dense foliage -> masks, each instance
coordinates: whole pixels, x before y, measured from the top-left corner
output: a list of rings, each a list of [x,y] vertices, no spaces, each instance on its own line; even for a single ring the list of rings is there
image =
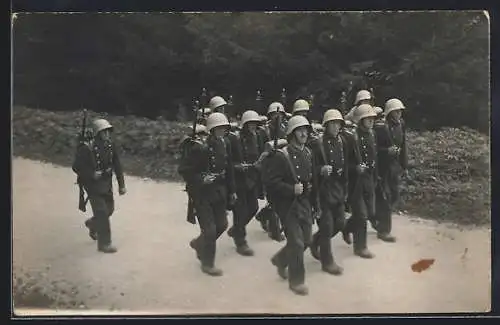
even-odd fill
[[[409,162],[410,179],[404,184],[403,190],[404,204],[403,208],[412,214],[440,221],[451,221],[468,225],[486,224],[490,222],[490,183],[489,138],[471,129],[446,128],[435,132],[426,131],[422,132],[410,131],[408,137],[410,151]],[[189,123],[150,120],[132,116],[111,116],[107,117],[115,127],[115,140],[123,147],[122,158],[125,170],[128,174],[156,179],[173,180],[181,180],[176,171],[178,145],[181,138],[189,132]],[[13,111],[13,143],[14,155],[66,165],[72,163],[81,114],[74,112],[57,112],[16,107]],[[90,113],[91,118],[98,116],[94,111]]]
[[[95,111],[104,111],[119,115],[131,114],[154,118],[161,115],[170,120],[190,116],[186,112],[193,98],[199,96],[202,87],[207,87],[211,94],[234,95],[234,112],[255,107],[256,89],[263,89],[264,105],[279,98],[282,87],[288,90],[288,107],[296,97],[315,95],[314,116],[320,116],[324,108],[339,105],[340,94],[352,80],[354,86],[349,101],[357,89],[373,86],[379,107],[388,97],[400,97],[408,105],[408,123],[415,129],[432,129],[442,126],[458,127],[467,126],[487,133],[489,129],[489,28],[487,16],[482,12],[437,12],[251,13],[191,13],[107,14],[103,13],[69,14],[18,14],[13,26],[14,70],[14,101],[16,105],[64,110],[76,110],[83,106]]]

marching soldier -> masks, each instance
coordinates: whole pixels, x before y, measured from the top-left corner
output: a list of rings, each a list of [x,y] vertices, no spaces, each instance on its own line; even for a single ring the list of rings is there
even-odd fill
[[[211,98],[209,102],[209,107],[211,112],[217,112],[225,114],[225,108],[228,104],[223,97],[219,96],[215,96]]]
[[[188,156],[179,166],[179,172],[186,182],[187,187],[192,196],[199,225],[201,229],[201,234],[190,242],[190,246],[195,250],[198,258],[201,262],[201,271],[212,276],[220,276],[224,273],[219,268],[215,267],[216,241],[227,228],[226,208],[228,204],[232,204],[236,200],[233,166],[231,160],[231,148],[225,136],[226,131],[229,126],[229,121],[223,113],[211,113],[207,119],[207,130],[210,134],[207,139],[205,144],[195,143],[192,147]]]
[[[124,195],[126,191],[123,172],[118,148],[112,140],[111,135],[113,128],[107,120],[103,119],[98,119],[94,121],[92,126],[95,137],[93,141],[79,147],[73,166],[73,170],[77,173],[86,192],[92,208],[93,213],[93,217],[87,220],[85,224],[89,230],[89,234],[92,238],[97,240],[97,245],[98,251],[106,253],[114,253],[118,250],[112,245],[111,235],[110,218],[114,211],[114,201],[112,181],[113,172],[115,174],[119,188],[118,190],[120,195]]]
[[[330,109],[325,112],[323,119],[323,124],[326,132],[313,143],[313,150],[319,173],[319,194],[321,211],[321,215],[318,223],[319,229],[313,236],[312,240],[311,251],[313,257],[321,261],[323,271],[335,275],[339,275],[343,273],[343,268],[337,265],[333,257],[331,246],[331,240],[335,235],[343,230],[345,223],[345,202],[347,198],[348,170],[348,162],[347,155],[348,151],[347,142],[340,134],[340,130],[344,121],[341,112],[335,109]]]
[[[303,99],[299,99],[294,102],[293,107],[292,116],[295,116],[300,115],[305,117],[308,118],[310,107],[309,103],[305,100]]]
[[[304,251],[311,243],[313,218],[312,207],[319,210],[319,203],[317,199],[317,186],[316,182],[314,158],[310,149],[305,146],[311,128],[307,119],[302,116],[294,116],[289,121],[286,132],[289,145],[277,152],[270,159],[265,177],[268,194],[272,199],[275,210],[283,222],[287,243],[271,260],[272,264],[276,266],[279,275],[284,279],[288,278],[289,288],[295,293],[301,295],[308,295],[308,289],[305,284]]]
[[[385,105],[385,109],[386,123],[379,123],[375,128],[377,137],[379,175],[381,182],[377,188],[376,203],[376,227],[378,239],[388,242],[395,242],[396,238],[391,235],[392,225],[392,213],[400,198],[399,185],[400,187],[400,175],[407,172],[407,153],[406,134],[404,122],[402,118],[402,111],[406,108],[399,99],[394,98],[388,100]]]
[[[349,112],[345,115],[346,120],[353,122],[355,118],[354,113],[357,107],[364,104],[368,104],[371,105],[372,97],[372,95],[370,91],[366,90],[361,90],[357,92],[355,100],[354,105]]]
[[[202,146],[205,144],[206,139],[208,135],[205,125],[199,124],[195,124],[194,136],[190,136],[186,135],[181,142],[180,146],[181,158],[181,162],[185,160],[189,155],[189,151],[191,147],[195,143]],[[196,213],[193,202],[191,193],[186,185],[185,191],[187,192],[188,196],[187,221],[192,224],[196,224]]]
[[[243,113],[241,121],[241,129],[236,142],[233,148],[233,160],[235,172],[236,187],[237,199],[233,211],[233,226],[229,229],[228,233],[233,239],[236,246],[236,250],[240,255],[247,256],[253,256],[254,252],[248,245],[246,238],[246,226],[251,220],[258,210],[258,202],[260,173],[255,164],[263,150],[265,139],[262,138],[257,131],[257,125],[260,120],[258,113],[252,110],[248,110]]]
[[[283,104],[278,102],[274,102],[269,105],[267,113],[269,120],[268,126],[269,130],[269,135],[268,139],[270,140],[275,138],[275,135],[277,131],[277,138],[285,138],[286,124],[285,117],[286,119],[286,113]],[[276,121],[279,117],[281,114],[281,120],[279,124],[279,128],[280,129],[276,130]]]
[[[353,233],[354,245],[354,254],[363,258],[373,258],[374,254],[369,251],[367,247],[367,220],[373,220],[375,217],[375,188],[378,176],[377,173],[377,159],[376,142],[373,130],[374,121],[376,114],[372,106],[367,104],[362,104],[356,108],[354,115],[354,119],[357,125],[356,129],[352,134],[350,138],[352,150],[349,150],[349,203],[352,213],[344,229],[344,240],[350,243],[350,234]]]

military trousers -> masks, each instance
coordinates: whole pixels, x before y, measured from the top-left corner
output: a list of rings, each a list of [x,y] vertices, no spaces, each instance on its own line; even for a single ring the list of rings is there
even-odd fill
[[[352,194],[351,203],[350,203],[352,215],[347,222],[345,229],[346,232],[353,233],[354,250],[361,250],[367,248],[367,220],[375,221],[375,186],[372,172],[369,172],[362,175],[358,178],[355,190]]]
[[[241,189],[238,189],[236,193],[238,197],[234,206],[233,213],[233,225],[231,229],[231,238],[232,236],[237,247],[238,246],[247,245],[246,236],[246,227],[250,221],[255,215],[259,209],[258,192],[258,188],[255,186],[251,188],[242,187]]]
[[[114,199],[113,194],[114,193],[110,192],[105,194],[89,194],[89,200],[93,213],[93,217],[88,220],[89,228],[97,232],[97,238],[98,246],[101,247],[111,244],[111,231],[110,218],[114,211]]]
[[[286,245],[273,256],[272,260],[275,265],[282,267],[288,267],[288,282],[292,286],[304,284],[305,280],[304,251],[311,245],[312,239],[312,225],[313,221],[312,217],[311,206],[307,198],[296,198],[289,209],[279,209],[278,213],[281,219],[284,223],[284,229],[286,240]]]
[[[338,233],[343,230],[346,222],[345,217],[345,206],[343,202],[342,203],[330,204],[327,202],[321,201],[321,215],[318,224],[318,231],[313,235],[312,244],[315,246],[319,245],[321,265],[326,266],[331,265],[334,261],[332,250],[331,239]]]
[[[393,162],[389,167],[386,173],[381,177],[380,184],[378,184],[376,191],[376,213],[377,231],[382,234],[389,234],[392,230],[392,213],[400,200],[400,178],[401,168],[398,162]]]
[[[194,240],[195,247],[199,254],[201,262],[204,266],[210,267],[214,267],[216,252],[216,240],[224,233],[228,226],[226,210],[227,206],[227,189],[223,186],[218,186],[210,189],[214,191],[207,196],[201,194],[193,196],[193,200],[196,211],[197,218],[201,231],[200,235]]]

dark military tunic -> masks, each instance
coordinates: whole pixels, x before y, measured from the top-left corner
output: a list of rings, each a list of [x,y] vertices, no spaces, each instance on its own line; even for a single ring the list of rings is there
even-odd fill
[[[318,232],[313,237],[313,244],[320,246],[320,257],[323,266],[327,266],[333,263],[333,258],[330,239],[345,227],[345,202],[347,193],[348,175],[348,145],[346,140],[340,135],[333,137],[327,133],[321,136],[312,144],[313,150],[318,167],[317,169],[319,181],[319,194],[321,209],[321,216],[318,224],[319,228]],[[327,165],[332,166],[333,170],[329,176],[321,176],[321,169]]]
[[[305,279],[305,271],[303,258],[304,252],[311,242],[313,218],[312,209],[318,209],[316,168],[312,152],[306,146],[302,150],[292,145],[287,145],[288,157],[284,154],[284,148],[270,158],[268,169],[265,178],[268,194],[272,200],[274,208],[282,222],[287,240],[287,244],[272,259],[274,264],[283,267],[288,266],[289,280],[290,285],[296,285],[303,284]],[[294,192],[294,186],[298,181],[304,185],[304,192],[297,197]]]
[[[255,167],[250,167],[244,170],[241,164],[252,164],[256,162],[263,151],[265,139],[257,132],[253,134],[249,132],[245,127],[239,133],[231,137],[232,154],[232,158],[235,168],[235,174],[237,193],[237,198],[233,212],[233,226],[230,230],[230,234],[233,238],[237,246],[241,246],[246,245],[246,226],[258,211],[258,199],[261,183],[261,175],[259,170]]]
[[[226,214],[228,199],[231,193],[235,193],[234,171],[231,159],[231,147],[229,142],[226,138],[218,139],[211,135],[207,139],[206,144],[196,143],[192,146],[188,156],[181,163],[178,169],[179,172],[186,182],[187,189],[192,197],[201,231],[200,236],[195,239],[194,243],[203,265],[209,267],[214,267],[216,251],[216,241],[227,228],[228,224]],[[216,175],[216,179],[213,183],[203,184],[203,177],[208,174]]]
[[[114,213],[114,202],[112,180],[113,173],[115,172],[119,188],[125,188],[124,176],[117,145],[110,141],[103,141],[97,138],[93,141],[79,146],[73,166],[73,170],[77,173],[80,181],[87,192],[94,216],[90,220],[90,227],[97,231],[98,241],[99,248],[111,244],[110,216]],[[102,171],[102,175],[99,179],[94,179],[94,175],[96,171]]]

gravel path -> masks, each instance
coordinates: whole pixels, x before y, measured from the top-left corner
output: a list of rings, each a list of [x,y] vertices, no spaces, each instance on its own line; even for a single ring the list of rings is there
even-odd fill
[[[340,236],[333,239],[337,260],[345,269],[344,275],[336,278],[321,271],[319,263],[306,253],[306,280],[310,290],[309,297],[295,296],[288,288],[287,283],[279,278],[269,260],[282,244],[271,241],[254,220],[248,227],[248,241],[257,253],[255,257],[242,257],[237,254],[229,237],[225,233],[218,242],[217,263],[225,272],[224,277],[212,278],[201,273],[198,262],[187,242],[199,233],[198,227],[185,222],[186,195],[180,183],[160,183],[133,177],[126,178],[128,193],[123,197],[116,196],[116,210],[112,220],[113,240],[119,251],[111,255],[97,253],[95,243],[88,236],[82,224],[86,217],[77,208],[78,193],[74,174],[70,169],[15,157],[13,165],[13,270],[16,277],[32,274],[61,297],[68,296],[83,308],[77,313],[152,313],[159,314],[252,313],[325,313],[329,314],[358,313],[478,312],[490,310],[490,230],[485,228],[467,230],[449,225],[442,225],[406,216],[394,216],[394,233],[399,239],[395,245],[377,240],[374,231],[369,229],[369,246],[376,255],[374,260],[364,260],[353,256],[351,248],[342,242]],[[436,260],[430,268],[420,273],[412,271],[411,264],[427,258]],[[19,308],[16,313],[31,313],[54,314],[55,310],[30,310]]]

